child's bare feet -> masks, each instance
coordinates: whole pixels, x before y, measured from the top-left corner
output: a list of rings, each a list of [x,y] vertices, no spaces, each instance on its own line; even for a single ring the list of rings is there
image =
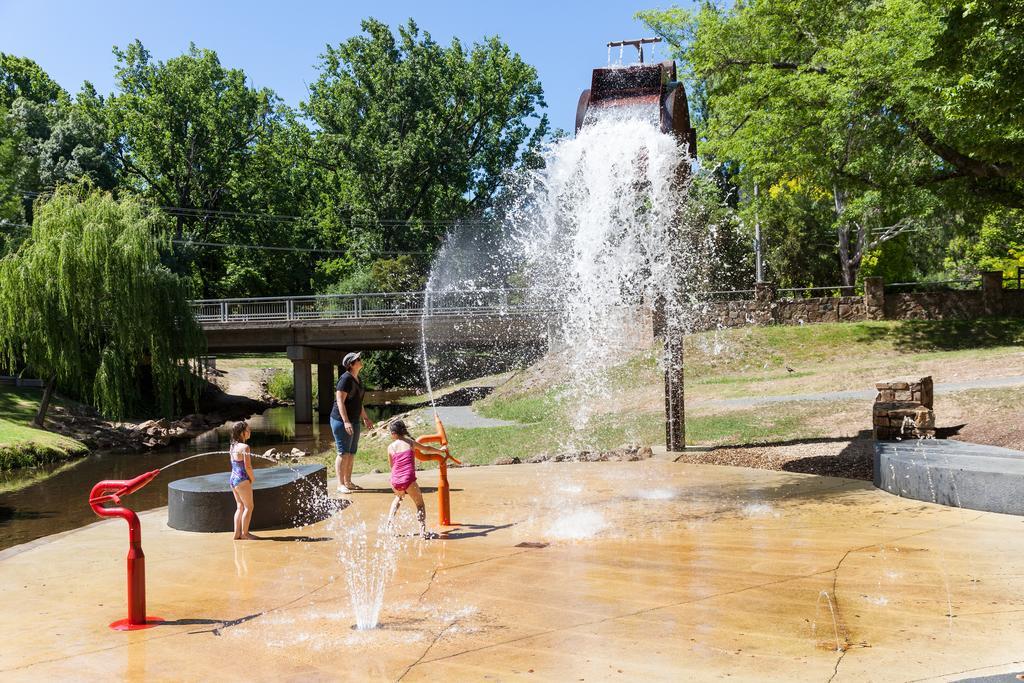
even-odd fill
[[[260,537],[254,535],[250,533],[246,533],[246,534],[242,536],[240,540],[261,540]]]

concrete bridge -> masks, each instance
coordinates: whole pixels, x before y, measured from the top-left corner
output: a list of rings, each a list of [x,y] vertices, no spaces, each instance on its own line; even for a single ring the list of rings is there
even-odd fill
[[[331,410],[334,393],[335,369],[348,351],[419,348],[424,330],[431,344],[455,347],[491,347],[498,343],[512,347],[546,343],[550,309],[524,289],[482,289],[439,293],[413,292],[206,300],[192,302],[194,314],[204,330],[210,353],[251,352],[286,352],[293,363],[296,423],[312,422],[312,365],[317,364],[319,412]]]

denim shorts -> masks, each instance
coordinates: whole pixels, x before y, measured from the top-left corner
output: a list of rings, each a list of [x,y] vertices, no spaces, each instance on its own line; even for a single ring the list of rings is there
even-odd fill
[[[346,432],[343,421],[338,420],[331,416],[330,423],[338,454],[350,454],[354,455],[357,451],[360,434],[361,424],[353,421],[352,426],[353,431],[351,435]]]

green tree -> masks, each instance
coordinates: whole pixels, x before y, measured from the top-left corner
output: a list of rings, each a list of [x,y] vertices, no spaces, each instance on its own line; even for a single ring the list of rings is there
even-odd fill
[[[304,163],[303,154],[310,146],[310,131],[288,108],[281,107],[253,145],[252,154],[243,172],[232,178],[230,203],[240,208],[245,214],[219,220],[212,236],[219,241],[232,244],[256,244],[277,247],[323,247],[318,224],[305,217],[311,197],[308,166]],[[305,252],[233,248],[226,251],[204,250],[201,263],[207,270],[211,293],[227,297],[272,296],[312,292],[314,270],[322,254]]]
[[[44,105],[65,104],[70,100],[67,92],[58,84],[33,60],[0,52],[0,107],[9,108],[17,98],[24,98],[35,103]]]
[[[41,427],[55,386],[88,402],[110,417],[122,417],[140,405],[142,375],[148,373],[158,408],[168,416],[188,398],[195,398],[198,384],[190,369],[204,345],[202,332],[193,317],[182,281],[161,264],[160,252],[169,246],[159,218],[132,197],[118,202],[106,193],[70,187],[57,191],[53,198],[38,208],[29,238],[17,251],[0,259],[0,364],[11,372],[26,366],[50,379],[36,420]]]
[[[14,124],[6,108],[0,106],[0,256],[3,256],[7,247],[14,235],[21,229],[19,224],[23,218],[18,183],[18,171],[24,163],[22,158]]]
[[[748,194],[756,182],[765,187],[791,178],[830,196],[843,284],[853,284],[863,257],[908,230],[932,225],[939,212],[971,210],[972,205],[997,203],[1018,207],[1024,199],[1024,117],[1021,113],[1024,12],[1020,3],[916,0],[828,0],[757,0],[724,7],[705,2],[695,13],[679,10],[641,12],[642,19],[676,45],[703,104],[698,121],[702,152],[710,162],[735,162],[741,169],[737,180]]]
[[[309,101],[301,109],[316,124],[311,159],[318,171],[318,216],[326,226],[326,238],[332,243],[356,246],[362,254],[331,266],[327,272],[333,277],[342,277],[373,251],[431,251],[438,246],[451,220],[488,214],[501,194],[506,174],[513,169],[540,164],[539,147],[549,131],[542,90],[536,71],[496,37],[467,48],[456,38],[446,47],[437,43],[411,20],[399,27],[397,36],[383,23],[370,18],[362,23],[364,34],[327,48],[321,59],[319,78],[311,85]]]
[[[141,42],[135,41],[123,50],[115,48],[117,93],[107,99],[106,122],[115,137],[113,151],[130,187],[160,205],[174,207],[175,237],[208,242],[227,215],[221,212],[238,210],[232,183],[248,173],[259,142],[275,117],[275,95],[269,90],[249,87],[243,70],[223,67],[215,52],[191,46],[187,53],[163,62],[154,61]],[[205,294],[214,294],[210,281],[210,271],[222,270],[221,256],[212,255],[201,261],[195,253],[183,253],[188,263],[178,265],[181,271],[188,271],[198,280]]]

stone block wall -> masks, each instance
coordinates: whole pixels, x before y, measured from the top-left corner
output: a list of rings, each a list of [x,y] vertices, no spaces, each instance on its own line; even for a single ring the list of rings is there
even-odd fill
[[[968,319],[985,315],[981,291],[946,291],[944,292],[924,292],[887,294],[884,301],[885,318],[897,320],[925,320]]]
[[[894,440],[906,438],[931,438],[935,436],[935,421],[933,407],[933,379],[929,376],[914,380],[900,380],[876,383],[877,394],[873,408],[873,431],[875,440]]]
[[[778,298],[776,288],[768,282],[757,285],[752,299],[703,302],[690,315],[690,329],[694,331],[751,325],[802,324],[872,320],[924,320],[969,319],[995,315],[1024,316],[1024,291],[1003,289],[1001,272],[982,273],[982,289],[903,293],[886,292],[881,277],[865,278],[864,296],[793,298]]]

